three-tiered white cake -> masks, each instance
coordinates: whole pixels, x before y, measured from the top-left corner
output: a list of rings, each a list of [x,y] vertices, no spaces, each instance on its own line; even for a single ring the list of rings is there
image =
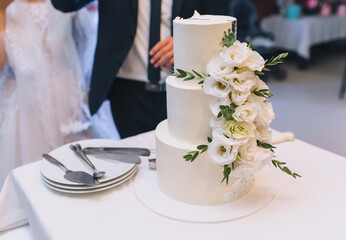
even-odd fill
[[[188,152],[195,150],[198,144],[207,144],[207,137],[211,137],[210,121],[212,114],[209,105],[212,97],[204,92],[203,88],[198,84],[199,80],[184,81],[174,76],[170,76],[166,79],[167,89],[167,104],[168,118],[158,125],[156,131],[158,184],[161,190],[171,198],[191,204],[202,205],[224,204],[223,196],[229,191],[229,186],[221,181],[223,173],[223,167],[212,163],[208,158],[208,154],[201,154],[196,161],[186,162],[183,157]],[[228,16],[200,15],[195,14],[191,19],[184,19],[178,18],[173,21],[175,69],[183,69],[190,72],[194,70],[199,73],[205,73],[208,62],[220,54],[221,47],[220,43],[225,31],[229,29],[236,32],[236,19]],[[251,189],[252,183],[247,191]]]

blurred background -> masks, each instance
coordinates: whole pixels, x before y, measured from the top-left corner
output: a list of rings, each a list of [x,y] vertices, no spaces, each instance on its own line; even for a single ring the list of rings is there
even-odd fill
[[[346,1],[337,0],[231,0],[229,3],[229,14],[238,18],[238,39],[252,44],[253,48],[262,54],[265,58],[283,52],[289,52],[289,56],[281,66],[272,68],[271,72],[263,77],[271,89],[274,96],[269,101],[273,103],[276,119],[271,123],[272,128],[281,131],[293,131],[297,138],[346,157],[346,101],[345,97],[346,67]]]

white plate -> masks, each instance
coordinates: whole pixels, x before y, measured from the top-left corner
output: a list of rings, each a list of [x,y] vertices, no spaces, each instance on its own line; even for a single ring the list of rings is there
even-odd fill
[[[125,163],[113,160],[107,160],[94,157],[95,156],[88,155],[89,158],[98,170],[106,172],[105,176],[98,180],[102,183],[115,179],[121,176],[129,171],[133,168],[135,164],[129,163]],[[70,144],[67,144],[56,149],[49,153],[51,155],[61,162],[69,169],[73,171],[83,171],[88,173],[93,174],[93,172],[89,166],[72,151],[69,147]],[[43,159],[41,166],[41,174],[46,178],[52,181],[57,183],[62,184],[73,186],[79,186],[84,184],[75,183],[69,181],[64,178],[64,171],[57,166]],[[83,147],[127,147],[129,146],[119,141],[100,139],[91,139],[77,142]]]
[[[92,189],[103,188],[107,186],[112,185],[123,180],[129,178],[127,177],[132,176],[133,173],[137,171],[138,167],[136,166],[134,166],[134,168],[130,170],[130,171],[119,177],[115,179],[102,183],[101,184],[92,186],[88,185],[82,185],[74,186],[62,184],[57,183],[50,180],[46,178],[42,175],[42,180],[51,185],[58,188],[62,188],[68,190],[88,190]]]
[[[67,189],[59,187],[54,186],[44,180],[43,181],[44,184],[49,188],[56,191],[65,193],[78,194],[82,194],[93,193],[103,191],[111,188],[116,187],[124,183],[128,180],[132,178],[132,176],[136,174],[137,170],[137,167],[136,170],[132,172],[132,173],[122,180],[120,181],[118,181],[110,185],[105,186],[103,187],[94,189],[76,190]]]

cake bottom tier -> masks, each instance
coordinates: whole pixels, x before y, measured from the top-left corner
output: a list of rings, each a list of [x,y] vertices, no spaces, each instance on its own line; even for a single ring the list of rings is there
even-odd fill
[[[223,204],[225,203],[224,196],[226,193],[231,192],[231,182],[228,186],[225,182],[221,183],[223,176],[223,167],[214,164],[208,159],[208,155],[206,152],[200,155],[192,162],[188,162],[182,157],[190,151],[196,150],[197,145],[206,143],[197,143],[196,145],[186,144],[178,141],[170,136],[168,129],[168,121],[165,120],[156,127],[156,159],[158,183],[159,187],[165,194],[174,199],[183,202],[195,205],[212,205]],[[246,191],[242,190],[242,196],[247,194],[251,189],[254,182],[252,178],[246,186]]]

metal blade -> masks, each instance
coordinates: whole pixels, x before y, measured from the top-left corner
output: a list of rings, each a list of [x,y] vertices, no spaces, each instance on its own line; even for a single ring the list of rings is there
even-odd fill
[[[130,155],[145,156],[150,156],[150,150],[145,148],[126,148],[108,147],[87,147],[83,149],[84,152],[88,154],[89,152],[89,154],[93,152],[102,152],[113,153]]]
[[[94,156],[95,157],[108,160],[113,160],[126,163],[136,164],[140,164],[141,162],[141,160],[139,156],[138,155],[128,154],[121,154],[109,152],[96,151],[93,151],[89,152],[89,154]]]
[[[93,176],[87,173],[80,171],[68,171],[64,176],[64,178],[72,182],[79,183],[87,185],[96,185],[100,184]]]

